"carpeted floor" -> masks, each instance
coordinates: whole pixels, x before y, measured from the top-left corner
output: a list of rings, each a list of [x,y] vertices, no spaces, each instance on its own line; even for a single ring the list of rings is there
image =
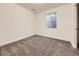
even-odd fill
[[[37,36],[32,36],[32,37],[21,40],[10,44],[4,46],[0,48],[0,55],[3,56],[78,56],[79,54],[79,50],[72,48],[71,44],[68,42],[63,41],[55,39],[48,38],[36,35]]]

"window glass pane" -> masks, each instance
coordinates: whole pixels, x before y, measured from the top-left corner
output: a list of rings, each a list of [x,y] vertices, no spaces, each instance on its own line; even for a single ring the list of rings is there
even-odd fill
[[[53,14],[48,14],[47,17],[47,28],[56,28],[56,13],[51,13]]]

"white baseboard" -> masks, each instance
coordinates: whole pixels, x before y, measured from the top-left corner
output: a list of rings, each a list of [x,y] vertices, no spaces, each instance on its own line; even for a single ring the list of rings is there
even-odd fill
[[[50,37],[45,35],[35,34],[37,35],[45,37],[52,38],[65,41],[67,40],[60,39],[62,38]],[[70,42],[70,44],[71,44],[73,48],[77,48],[78,47],[71,42],[72,41],[68,41],[66,42]]]
[[[35,35],[28,35],[30,36],[26,36],[19,38],[17,38],[14,40],[9,41],[2,44],[0,44],[0,47],[4,46],[11,43],[21,40],[25,38],[28,38],[33,36]]]
[[[8,44],[21,40],[25,38],[27,38],[31,37],[35,35],[44,36],[44,37],[53,38],[65,41],[67,41],[60,38],[51,37],[43,35],[37,34],[33,34],[31,35],[26,36],[18,38],[17,38],[14,40],[6,42],[7,43],[0,44],[0,48],[1,47]],[[69,41],[71,44],[73,48],[77,48],[77,46],[76,46],[71,42]]]

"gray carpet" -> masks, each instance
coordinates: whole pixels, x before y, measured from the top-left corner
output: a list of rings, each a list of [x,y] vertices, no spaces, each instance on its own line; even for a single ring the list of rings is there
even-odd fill
[[[32,36],[32,37],[21,40],[10,44],[4,46],[0,48],[0,55],[3,56],[78,56],[79,54],[79,50],[78,49],[74,49],[71,45],[70,42],[63,41],[55,39],[49,38],[44,37],[36,35],[37,36]]]

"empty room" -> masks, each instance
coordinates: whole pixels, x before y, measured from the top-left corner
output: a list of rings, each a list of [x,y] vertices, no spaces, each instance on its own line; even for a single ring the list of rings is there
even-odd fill
[[[0,3],[0,56],[78,56],[79,54],[79,35],[78,31],[79,25],[79,4],[73,3]]]

